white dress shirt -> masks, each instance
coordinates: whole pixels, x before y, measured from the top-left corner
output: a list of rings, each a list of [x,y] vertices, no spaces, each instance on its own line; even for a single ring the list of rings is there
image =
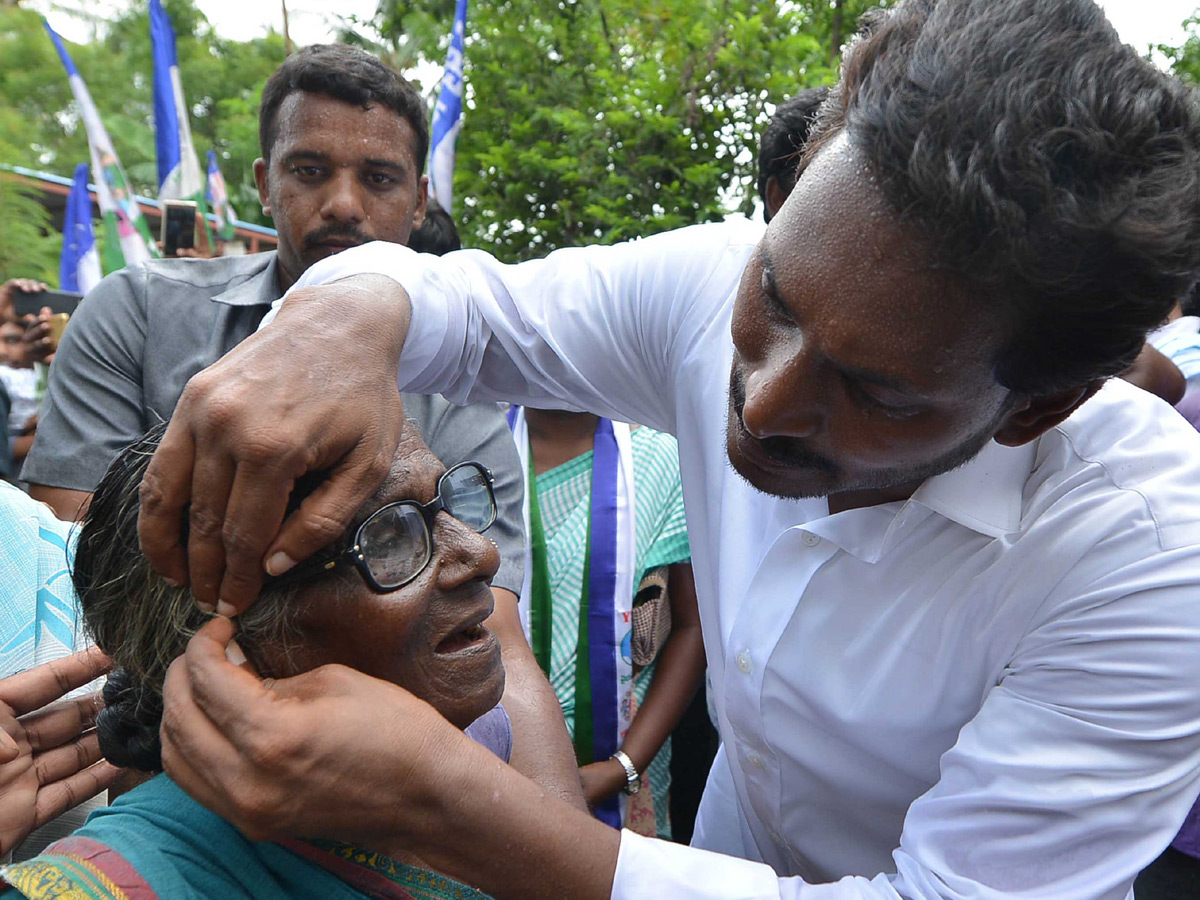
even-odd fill
[[[825,499],[785,500],[758,493],[730,470],[725,444],[731,309],[741,275],[763,227],[737,220],[673,232],[625,245],[560,251],[543,260],[508,267],[475,250],[428,258],[388,243],[349,250],[310,268],[297,287],[368,271],[389,275],[409,290],[415,311],[399,372],[403,391],[438,391],[457,401],[504,399],[535,406],[568,405],[677,434],[696,585],[722,741],[699,814],[693,849],[623,834],[613,900],[788,898],[795,900],[1047,898],[1073,900],[1126,897],[1134,875],[1169,843],[1200,788],[1200,437],[1159,399],[1115,381],[1039,441],[1017,449],[991,444],[966,466],[928,481],[907,501],[829,514]]]

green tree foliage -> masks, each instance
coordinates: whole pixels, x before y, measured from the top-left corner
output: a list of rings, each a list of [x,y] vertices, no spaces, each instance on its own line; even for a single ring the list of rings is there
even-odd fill
[[[1186,33],[1185,43],[1177,47],[1166,45],[1158,45],[1156,49],[1170,61],[1173,73],[1181,78],[1194,84],[1200,84],[1200,7],[1194,14],[1182,23]]]
[[[724,217],[732,206],[751,213],[757,139],[775,104],[801,88],[834,81],[839,48],[834,34],[848,35],[866,0],[807,0],[785,3],[732,0],[702,4],[689,0],[471,0],[466,49],[467,111],[459,141],[455,180],[456,212],[465,241],[513,260],[538,255],[556,247],[618,240]],[[386,38],[402,35],[428,58],[441,58],[453,12],[452,0],[384,1],[376,25]]]
[[[834,80],[839,50],[860,12],[883,0],[719,0],[472,0],[467,40],[467,120],[459,141],[456,192],[464,240],[515,260],[563,246],[607,242],[720,218],[733,208],[752,213],[757,137],[776,104],[800,88]],[[216,148],[239,217],[262,222],[250,164],[257,155],[257,109],[263,82],[285,56],[280,35],[237,43],[220,38],[191,0],[163,0],[176,28],[179,60],[198,152]],[[87,157],[86,139],[63,69],[36,13],[0,4],[0,161],[68,175]],[[136,190],[152,196],[157,192],[153,131],[151,51],[145,2],[130,0],[127,12],[99,26],[96,40],[68,48],[87,83]],[[383,0],[372,23],[346,21],[345,36],[401,67],[443,59],[455,0]],[[23,246],[3,236],[4,222],[20,218],[12,201],[0,208],[0,246]]]
[[[14,177],[0,171],[0,283],[16,277],[32,278],[57,286],[61,235],[52,232],[49,213],[41,203],[35,190],[22,184]]]
[[[246,221],[263,222],[252,175],[252,162],[257,156],[257,109],[263,83],[284,58],[283,40],[278,34],[247,42],[226,41],[218,36],[191,0],[163,0],[174,23],[184,92],[191,108],[193,135],[199,155],[215,148],[237,212]],[[77,163],[88,160],[86,137],[61,64],[37,14],[18,7],[0,6],[0,105],[6,130],[0,160],[70,177]],[[90,92],[136,191],[144,195],[157,196],[157,174],[153,128],[152,65],[147,5],[139,1],[105,27],[102,37],[89,44],[67,46]]]
[[[58,278],[58,259],[62,236],[51,231],[48,213],[39,200],[37,192],[15,176],[0,170],[0,283],[15,277],[34,278],[57,286]],[[0,106],[0,159],[16,159],[20,154],[8,136],[20,130],[22,124],[16,111]]]

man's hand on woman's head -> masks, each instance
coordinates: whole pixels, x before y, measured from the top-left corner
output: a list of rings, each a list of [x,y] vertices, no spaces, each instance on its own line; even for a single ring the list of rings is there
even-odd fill
[[[387,475],[405,423],[397,382],[399,356],[411,315],[406,293],[394,281],[377,276],[360,276],[325,286],[297,291],[283,304],[275,321],[189,381],[143,482],[139,534],[142,548],[158,572],[176,583],[189,583],[198,602],[230,616],[245,611],[260,591],[265,570],[278,575],[337,538]],[[328,471],[328,479],[284,522],[288,499],[296,480],[307,473]],[[181,544],[183,515],[189,516],[188,545]]]
[[[31,832],[110,786],[123,770],[102,761],[93,721],[104,705],[98,692],[63,702],[61,697],[106,673],[112,665],[100,650],[93,648],[0,680],[0,856],[9,852]]]
[[[172,664],[165,681],[161,752],[165,771],[191,796],[238,827],[251,840],[316,837],[347,841],[381,850],[403,848],[419,855],[421,837],[430,832],[448,785],[457,785],[447,761],[462,757],[501,767],[502,763],[439,715],[433,707],[399,687],[340,665],[328,665],[287,679],[262,681],[244,662],[241,652],[228,649],[236,628],[230,620],[216,616],[190,640],[186,653]]]
[[[429,867],[475,885],[497,898],[602,900],[610,896],[620,840],[619,832],[553,797],[450,724],[433,707],[399,687],[342,666],[325,666],[291,678],[263,682],[227,649],[236,628],[230,620],[216,616],[192,638],[184,655],[173,662],[165,683],[162,740],[164,769],[187,793],[255,841],[298,837],[340,840],[392,855],[417,856]]]

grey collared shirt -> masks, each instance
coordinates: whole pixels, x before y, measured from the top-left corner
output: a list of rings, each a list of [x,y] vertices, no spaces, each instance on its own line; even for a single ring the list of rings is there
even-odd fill
[[[158,260],[111,274],[89,293],[70,321],[52,367],[35,442],[22,470],[21,480],[48,486],[92,492],[117,452],[154,425],[170,418],[188,380],[254,332],[273,301],[280,296],[275,252],[207,260]],[[502,564],[492,584],[519,593],[524,562],[522,519],[523,488],[519,460],[502,412],[492,403],[457,408],[441,398],[405,394],[403,406],[435,454],[448,465],[473,458],[493,470],[500,517],[487,534],[500,548]]]

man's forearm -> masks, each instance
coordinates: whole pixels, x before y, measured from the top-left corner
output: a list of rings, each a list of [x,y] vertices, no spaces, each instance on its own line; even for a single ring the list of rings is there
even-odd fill
[[[496,610],[488,623],[501,642],[506,679],[503,704],[513,724],[514,741],[511,762],[512,766],[552,795],[581,810],[586,808],[573,750],[558,700],[524,637],[520,624],[515,594],[502,589],[492,589],[496,599]]]
[[[508,766],[474,753],[462,754],[446,766],[444,788],[429,815],[423,837],[437,846],[420,848],[420,854],[433,868],[473,885],[498,900],[610,900],[622,833],[561,801]]]

